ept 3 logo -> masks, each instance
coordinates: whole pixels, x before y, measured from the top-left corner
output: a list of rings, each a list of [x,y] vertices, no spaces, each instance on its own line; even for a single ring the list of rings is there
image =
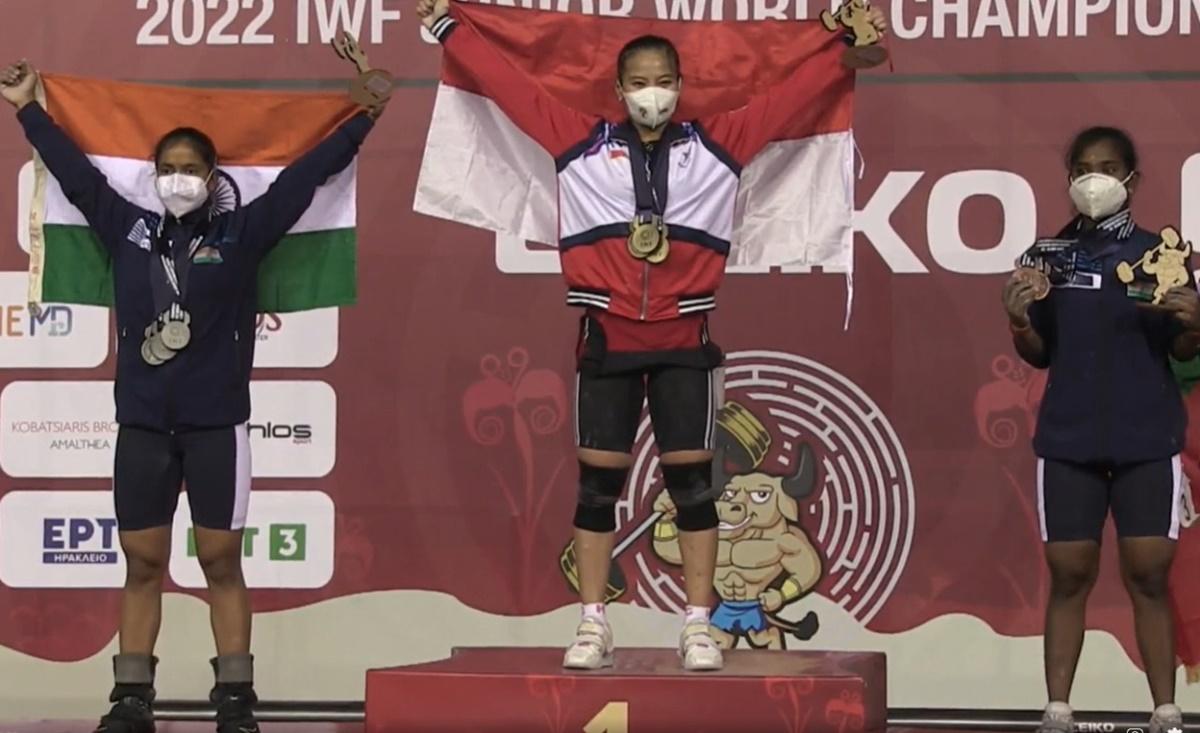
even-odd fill
[[[248,559],[264,559],[274,562],[303,562],[307,557],[307,525],[302,523],[292,524],[270,524],[265,527],[245,527],[243,537],[242,557]],[[198,556],[193,528],[188,529],[188,539],[187,556],[193,558]]]
[[[254,491],[250,492],[242,543],[242,569],[248,588],[322,588],[333,579],[336,525],[334,504],[329,496],[318,490],[301,491]],[[170,576],[182,588],[204,588],[206,581],[198,558],[197,533],[191,526],[190,507],[185,493],[181,498],[172,529],[172,553],[170,563]]]
[[[116,539],[117,522],[115,518],[76,518],[47,518],[43,520],[43,563],[52,565],[71,564],[93,565],[98,564],[117,564]]]

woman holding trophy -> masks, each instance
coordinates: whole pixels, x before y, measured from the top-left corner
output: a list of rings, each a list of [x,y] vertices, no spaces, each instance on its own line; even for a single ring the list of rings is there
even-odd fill
[[[1111,512],[1116,526],[1123,579],[1133,605],[1137,639],[1155,707],[1149,728],[1156,733],[1182,727],[1181,710],[1174,704],[1175,656],[1167,582],[1179,532],[1182,477],[1180,458],[1186,424],[1183,401],[1171,370],[1170,359],[1190,360],[1200,351],[1200,300],[1187,261],[1191,251],[1172,228],[1153,233],[1135,225],[1130,205],[1139,182],[1138,155],[1130,137],[1118,129],[1097,127],[1078,134],[1066,159],[1070,196],[1079,214],[1053,239],[1039,240],[1025,255],[1002,293],[1015,349],[1034,368],[1049,369],[1048,385],[1041,404],[1033,446],[1038,458],[1037,492],[1041,531],[1051,580],[1045,631],[1045,669],[1049,698],[1040,731],[1070,733],[1074,726],[1069,696],[1084,636],[1086,600],[1099,572],[1100,544],[1106,518]]]

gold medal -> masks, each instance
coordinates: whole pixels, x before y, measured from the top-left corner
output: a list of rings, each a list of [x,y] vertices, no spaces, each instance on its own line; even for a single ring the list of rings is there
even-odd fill
[[[659,246],[645,258],[651,264],[660,264],[666,260],[669,255],[670,247],[669,241],[665,235],[661,237]]]
[[[628,241],[628,248],[631,255],[638,259],[645,259],[659,248],[661,242],[665,237],[665,227],[655,221],[645,222],[631,222],[630,228],[631,232]]]

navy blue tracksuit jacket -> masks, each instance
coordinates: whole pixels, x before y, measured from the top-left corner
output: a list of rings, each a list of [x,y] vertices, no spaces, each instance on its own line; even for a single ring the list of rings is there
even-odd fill
[[[1056,286],[1045,300],[1034,303],[1030,310],[1031,323],[1047,345],[1047,363],[1034,366],[1049,367],[1049,379],[1039,413],[1034,443],[1035,454],[1043,458],[1090,464],[1118,465],[1170,458],[1182,451],[1187,420],[1181,393],[1173,375],[1169,359],[1173,339],[1182,332],[1182,324],[1166,313],[1139,308],[1115,274],[1119,261],[1133,263],[1161,242],[1158,235],[1136,227],[1128,209],[1100,222],[1093,230],[1082,231],[1078,220],[1064,229],[1059,238],[1077,238],[1080,250],[1087,255],[1091,285]]]
[[[17,114],[27,137],[72,203],[82,212],[112,261],[118,343],[115,388],[117,422],[124,425],[166,432],[229,426],[246,422],[250,415],[249,381],[254,354],[258,264],[309,207],[316,189],[351,163],[373,124],[365,113],[354,117],[283,171],[265,194],[237,210],[212,216],[207,206],[180,219],[142,209],[117,194],[79,148],[39,105],[29,104]],[[183,305],[191,315],[191,342],[175,358],[160,366],[148,365],[139,353],[146,327],[158,317],[152,277],[162,277],[162,263],[151,241],[161,222],[164,239],[178,259],[196,236],[204,236],[203,246],[218,249],[217,262],[191,264]]]

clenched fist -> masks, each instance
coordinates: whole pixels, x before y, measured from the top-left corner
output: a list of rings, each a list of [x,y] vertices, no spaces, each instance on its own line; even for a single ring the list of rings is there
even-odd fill
[[[881,36],[886,35],[889,30],[889,23],[883,11],[878,7],[873,6],[869,9],[867,17],[869,21],[875,28]]]
[[[18,109],[36,102],[36,92],[38,80],[38,73],[25,60],[21,60],[0,71],[0,96]]]
[[[418,0],[416,8],[416,16],[421,19],[426,28],[432,28],[435,22],[444,16],[449,12],[450,0]]]

